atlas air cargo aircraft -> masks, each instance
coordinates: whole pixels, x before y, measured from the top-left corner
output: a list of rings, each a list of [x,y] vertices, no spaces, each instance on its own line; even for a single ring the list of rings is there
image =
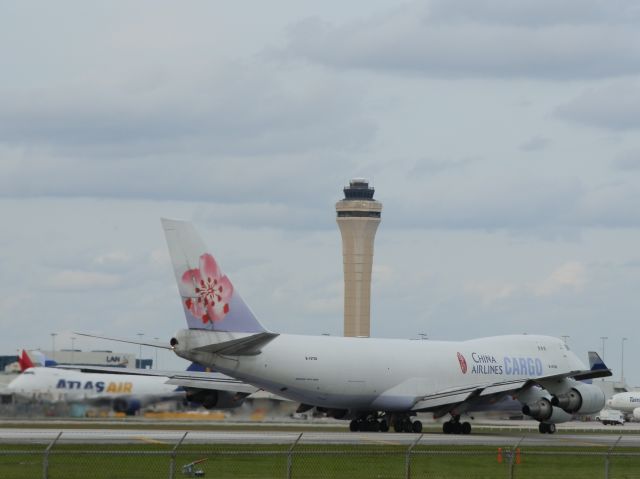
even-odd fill
[[[185,399],[192,403],[200,404],[208,409],[213,408],[237,407],[244,397],[257,389],[247,385],[238,386],[245,394],[232,393],[208,389],[201,383],[196,387],[190,387],[190,382],[172,381],[166,376],[147,374],[129,374],[126,368],[96,368],[102,372],[82,372],[82,365],[71,369],[59,367],[35,367],[24,349],[19,359],[20,366],[24,371],[8,385],[9,390],[17,396],[26,399],[37,399],[54,402],[59,401],[74,403],[82,403],[97,406],[110,406],[114,411],[132,415],[142,408],[164,401]],[[204,371],[203,367],[192,363],[185,373],[196,375]],[[238,381],[230,379],[224,383],[225,388],[233,387]]]
[[[392,426],[396,432],[420,432],[423,424],[414,418],[417,412],[431,412],[435,418],[450,417],[443,425],[443,433],[471,433],[471,424],[460,418],[476,409],[510,395],[521,403],[523,413],[538,421],[540,433],[555,433],[555,424],[571,420],[576,415],[598,413],[605,404],[605,396],[599,388],[581,381],[593,378],[610,376],[611,372],[598,357],[588,370],[563,341],[555,337],[528,335],[497,336],[463,341],[418,341],[394,339],[290,335],[270,331],[261,324],[203,243],[192,224],[187,222],[163,219],[162,221],[188,329],[178,330],[170,342],[170,347],[178,356],[214,369],[236,379],[299,403],[299,413],[314,408],[336,418],[350,420],[351,431],[387,431]]]

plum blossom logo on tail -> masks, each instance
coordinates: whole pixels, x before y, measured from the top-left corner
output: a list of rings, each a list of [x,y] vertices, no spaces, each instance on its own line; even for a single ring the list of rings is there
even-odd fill
[[[459,352],[458,351],[457,356],[462,373],[465,374],[467,373],[467,363],[463,355]]]
[[[203,324],[222,320],[229,312],[229,305],[233,292],[233,287],[227,276],[222,273],[213,257],[206,253],[200,256],[199,268],[187,270],[181,278],[184,285],[192,287],[193,291],[184,302],[185,307],[195,316],[202,320]]]

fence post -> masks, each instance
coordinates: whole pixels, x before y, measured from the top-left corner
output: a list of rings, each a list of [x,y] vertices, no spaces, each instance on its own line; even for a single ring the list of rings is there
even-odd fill
[[[605,457],[605,479],[609,479],[610,454],[612,453],[614,449],[622,439],[622,436],[619,436],[615,443],[610,447]]]
[[[188,433],[188,431],[187,431],[176,444],[174,447],[171,452],[170,466],[169,475],[169,479],[173,479],[174,478],[176,453],[178,448],[182,443],[186,437]]]
[[[48,477],[49,455],[50,451],[55,444],[64,432],[60,431],[58,435],[56,437],[47,447],[44,452],[43,463],[43,479],[47,479]]]
[[[405,460],[405,479],[410,479],[411,475],[411,452],[413,449],[420,441],[424,435],[424,433],[423,433],[413,442],[407,450]]]
[[[509,479],[513,479],[514,463],[514,461],[516,456],[516,452],[519,446],[525,438],[525,436],[522,436],[511,451],[509,462]]]
[[[304,433],[300,433],[296,440],[294,442],[291,446],[288,451],[287,458],[287,479],[291,479],[292,475],[292,462],[293,464],[292,455],[293,451],[301,439]]]

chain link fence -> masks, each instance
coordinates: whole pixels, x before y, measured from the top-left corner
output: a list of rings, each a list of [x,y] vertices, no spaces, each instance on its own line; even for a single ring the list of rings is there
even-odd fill
[[[423,443],[423,434],[409,444],[394,443],[393,436],[381,435],[366,436],[373,444],[337,444],[306,441],[304,433],[289,436],[291,441],[259,444],[228,443],[206,444],[189,441],[189,433],[183,433],[179,439],[171,442],[139,436],[137,444],[78,441],[66,442],[62,431],[47,443],[0,444],[0,479],[24,478],[63,479],[86,478],[94,479],[211,477],[220,478],[346,478],[443,478],[462,477],[466,479],[485,478],[614,478],[640,478],[640,449],[618,445],[622,436],[611,446],[591,446],[586,443],[566,444],[562,446],[525,445],[523,437],[518,439],[506,438],[503,447],[469,445],[436,445]]]

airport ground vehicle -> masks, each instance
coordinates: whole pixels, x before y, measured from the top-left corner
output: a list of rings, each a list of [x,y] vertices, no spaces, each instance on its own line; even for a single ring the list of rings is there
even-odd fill
[[[605,425],[624,425],[625,421],[624,414],[619,411],[611,409],[603,409],[598,415],[595,419]]]

